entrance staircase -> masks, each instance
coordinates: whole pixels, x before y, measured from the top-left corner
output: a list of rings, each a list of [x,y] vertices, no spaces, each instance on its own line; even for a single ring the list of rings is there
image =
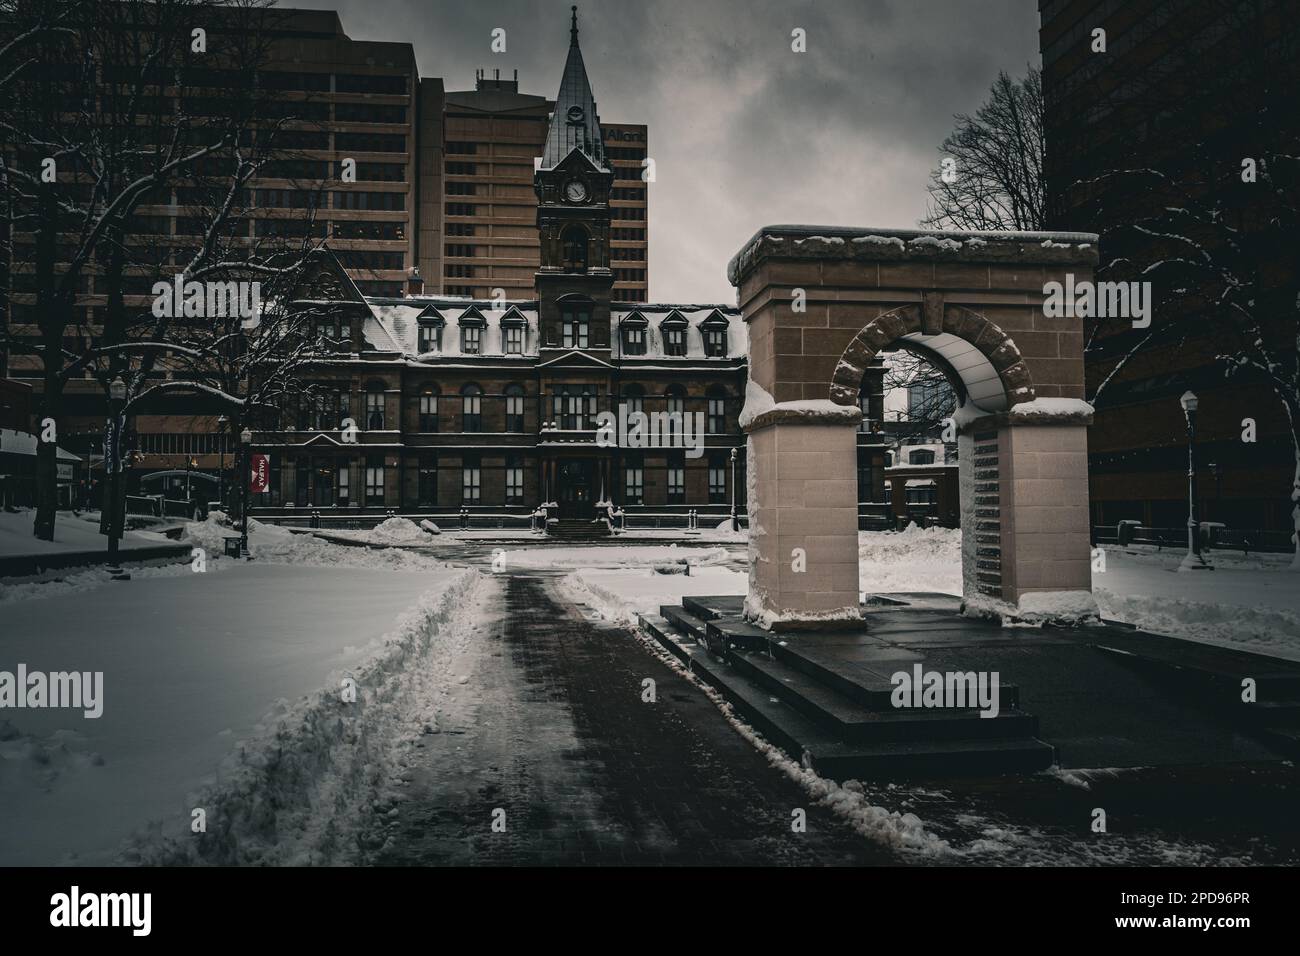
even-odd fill
[[[581,519],[569,518],[560,520],[548,525],[548,535],[553,538],[574,542],[606,540],[611,537],[609,530],[603,521],[594,522],[590,519]]]
[[[1038,771],[1054,765],[1054,747],[1038,739],[1038,718],[1020,710],[1017,686],[1001,684],[998,717],[981,718],[977,709],[900,710],[891,705],[892,685],[878,673],[819,649],[817,641],[786,633],[776,635],[745,623],[738,613],[719,612],[718,599],[685,597],[682,605],[661,606],[659,614],[641,615],[642,628],[726,698],[738,713],[768,740],[820,774],[837,780],[924,777],[977,776]]]

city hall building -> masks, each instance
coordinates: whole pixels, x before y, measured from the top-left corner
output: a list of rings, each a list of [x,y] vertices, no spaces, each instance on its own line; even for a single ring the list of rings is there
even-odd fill
[[[611,245],[617,238],[611,204],[616,177],[580,51],[575,16],[568,57],[533,184],[540,249],[532,298],[495,299],[426,295],[416,275],[401,298],[365,296],[335,257],[328,254],[304,286],[300,305],[324,325],[319,331],[340,344],[337,358],[320,361],[313,369],[311,397],[283,411],[279,426],[255,434],[254,449],[270,458],[270,488],[253,502],[261,514],[460,514],[527,515],[545,503],[553,518],[589,521],[610,506],[639,514],[684,518],[691,510],[719,520],[744,503],[744,440],[737,424],[746,382],[746,331],[737,309],[721,304],[636,304],[617,301]],[[676,424],[651,447],[626,437],[610,442],[599,433],[601,412],[668,416]]]

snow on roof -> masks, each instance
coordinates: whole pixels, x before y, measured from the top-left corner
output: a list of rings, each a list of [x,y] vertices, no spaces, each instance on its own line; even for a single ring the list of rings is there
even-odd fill
[[[364,321],[363,338],[375,350],[419,356],[419,317],[432,307],[445,319],[439,351],[424,354],[430,358],[461,358],[461,319],[468,314],[484,318],[478,353],[468,357],[506,357],[502,320],[508,318],[507,325],[522,321],[525,330],[522,357],[538,358],[540,346],[537,300],[480,300],[449,296],[399,298],[366,298],[372,314]],[[617,305],[611,309],[611,358],[678,362],[711,359],[704,351],[704,334],[699,327],[710,320],[726,322],[726,359],[744,358],[747,351],[747,328],[737,308],[712,304],[680,304],[648,303]],[[619,328],[625,317],[639,315],[646,320],[646,353],[624,356]],[[670,316],[683,318],[688,326],[685,356],[666,356],[661,325]]]
[[[0,454],[14,454],[28,456],[36,455],[38,441],[36,436],[27,432],[6,428],[0,428]],[[70,461],[81,461],[78,456],[60,447],[57,451],[57,460]]]

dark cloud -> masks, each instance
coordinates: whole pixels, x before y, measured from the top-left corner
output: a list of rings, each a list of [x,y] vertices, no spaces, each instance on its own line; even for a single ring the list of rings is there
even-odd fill
[[[661,300],[733,300],[724,275],[725,263],[751,233],[764,223],[799,222],[851,225],[910,226],[924,213],[926,180],[955,113],[974,111],[1000,69],[1018,75],[1038,60],[1036,0],[605,0],[578,3],[584,56],[603,120],[648,123],[658,179],[651,187],[651,296]],[[412,42],[422,75],[443,77],[448,89],[472,89],[476,68],[519,70],[521,90],[554,97],[568,42],[569,2],[446,0],[338,0],[344,28],[353,38]],[[507,29],[507,53],[490,52],[491,30]],[[808,53],[791,52],[791,30],[806,29]]]

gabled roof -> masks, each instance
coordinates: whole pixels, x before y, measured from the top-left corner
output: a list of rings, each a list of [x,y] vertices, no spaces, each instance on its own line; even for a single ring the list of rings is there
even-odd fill
[[[604,150],[604,144],[595,102],[579,46],[575,6],[572,13],[571,42],[544,149],[541,166],[545,170],[554,169],[575,150],[600,170],[608,171]]]
[[[624,315],[620,321],[620,325],[645,328],[648,324],[648,321],[642,312],[635,310]]]
[[[482,314],[476,306],[471,306],[461,313],[459,320],[459,324],[464,325],[486,325],[486,320]]]
[[[720,309],[715,309],[699,324],[703,327],[725,327],[729,324],[727,319]]]
[[[683,327],[689,324],[686,318],[680,311],[673,309],[660,322],[660,326],[681,326]]]
[[[612,364],[577,350],[571,350],[552,359],[539,363],[539,367],[579,367],[588,368],[592,367],[613,368]]]
[[[446,320],[442,313],[433,305],[429,305],[421,311],[417,317],[417,322],[421,324],[446,325]]]
[[[527,319],[517,306],[512,305],[498,320],[500,325],[527,325]]]

